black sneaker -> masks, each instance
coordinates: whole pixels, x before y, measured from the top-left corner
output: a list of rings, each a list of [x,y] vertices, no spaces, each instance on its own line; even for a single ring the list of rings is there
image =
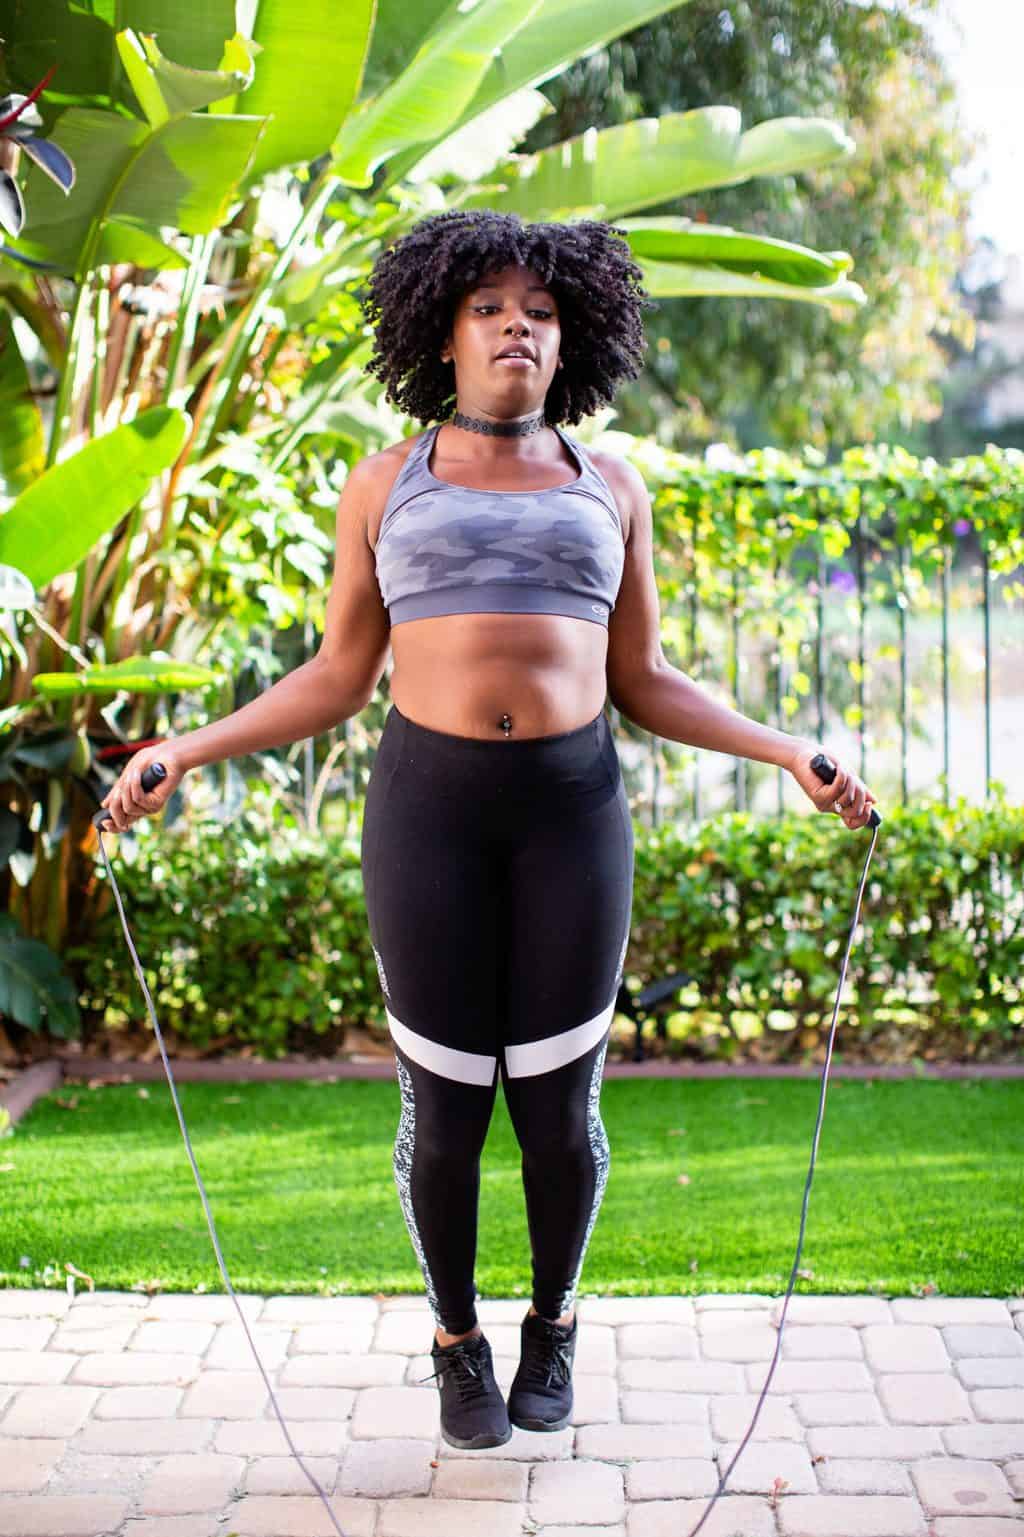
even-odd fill
[[[512,1430],[504,1399],[494,1377],[490,1344],[481,1332],[444,1348],[434,1340],[431,1352],[436,1368],[431,1376],[437,1380],[440,1399],[442,1437],[450,1444],[463,1450],[503,1445],[511,1438]]]
[[[569,1423],[573,1406],[572,1370],[577,1334],[578,1317],[574,1315],[572,1326],[559,1326],[536,1314],[527,1314],[521,1325],[521,1360],[510,1389],[507,1407],[511,1424],[520,1428],[541,1431],[555,1431],[563,1428]]]

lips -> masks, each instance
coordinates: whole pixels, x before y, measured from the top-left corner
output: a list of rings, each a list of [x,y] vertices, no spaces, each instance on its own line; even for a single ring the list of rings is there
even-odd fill
[[[496,355],[495,361],[507,358],[517,358],[521,360],[531,362],[535,361],[533,355],[528,349],[522,348],[511,348],[503,351]]]

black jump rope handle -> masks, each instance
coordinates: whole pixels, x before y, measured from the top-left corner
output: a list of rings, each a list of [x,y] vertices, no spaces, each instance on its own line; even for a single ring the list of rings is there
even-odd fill
[[[811,768],[824,783],[831,783],[834,779],[837,771],[835,763],[823,753],[818,753],[811,761]],[[147,793],[166,777],[166,769],[160,762],[154,762],[143,771],[141,778],[142,787]],[[92,818],[93,825],[100,827],[105,822],[111,820],[111,815],[107,807],[102,807]],[[869,814],[869,826],[876,827],[881,824],[881,818],[876,809],[872,808]]]
[[[153,790],[167,775],[167,770],[160,762],[154,762],[144,769],[141,776],[142,787],[147,793]],[[107,807],[102,807],[92,818],[93,825],[100,829],[106,821],[112,820],[111,813]]]
[[[832,783],[836,776],[837,769],[835,764],[826,754],[818,753],[811,761],[810,767],[821,780],[826,783]],[[877,827],[881,825],[881,817],[873,806],[869,812],[868,826]]]

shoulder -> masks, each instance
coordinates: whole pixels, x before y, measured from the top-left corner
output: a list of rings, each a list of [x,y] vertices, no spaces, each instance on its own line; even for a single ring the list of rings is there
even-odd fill
[[[366,505],[366,534],[371,547],[375,547],[377,537],[389,495],[410,453],[429,429],[425,429],[373,453],[367,454],[355,464],[349,473],[348,482],[361,493]]]
[[[625,536],[627,540],[634,517],[642,516],[644,508],[650,506],[646,485],[640,473],[632,463],[623,457],[605,450],[590,448],[589,453],[592,461],[612,491],[619,509]]]

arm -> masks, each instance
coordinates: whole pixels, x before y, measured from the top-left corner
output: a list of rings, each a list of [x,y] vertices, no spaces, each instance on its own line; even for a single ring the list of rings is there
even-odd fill
[[[653,562],[652,512],[643,478],[628,461],[617,461],[617,491],[629,509],[629,527],[623,576],[616,604],[609,621],[608,690],[612,704],[631,721],[662,738],[781,766],[789,770],[819,811],[832,811],[837,800],[843,801],[843,821],[851,828],[865,825],[874,797],[857,775],[845,770],[834,752],[828,754],[837,762],[837,776],[831,785],[822,784],[809,765],[820,748],[816,742],[765,726],[718,702],[666,659],[661,649],[659,608]]]
[[[172,741],[183,771],[212,762],[298,741],[320,734],[362,710],[372,697],[385,666],[390,628],[375,576],[374,554],[367,540],[367,512],[383,488],[379,467],[370,461],[361,461],[350,473],[338,503],[335,565],[322,642],[317,654],[236,712]]]
[[[257,698],[222,719],[135,753],[101,804],[110,811],[113,827],[118,833],[143,816],[156,814],[187,771],[202,765],[315,736],[362,710],[372,697],[384,668],[391,631],[376,580],[374,554],[367,537],[367,514],[394,479],[394,464],[382,465],[377,455],[359,463],[350,473],[338,503],[336,559],[322,642],[317,655],[285,676]],[[168,775],[152,792],[142,790],[141,774],[154,761],[162,761]]]

